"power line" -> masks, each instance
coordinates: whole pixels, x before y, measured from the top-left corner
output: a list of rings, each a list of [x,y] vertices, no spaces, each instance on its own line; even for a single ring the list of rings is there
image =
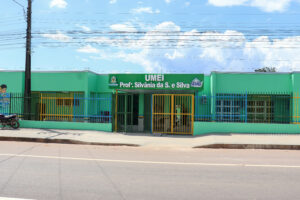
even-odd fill
[[[26,21],[26,16],[25,7],[17,1],[15,0],[11,0],[22,8],[25,21]]]

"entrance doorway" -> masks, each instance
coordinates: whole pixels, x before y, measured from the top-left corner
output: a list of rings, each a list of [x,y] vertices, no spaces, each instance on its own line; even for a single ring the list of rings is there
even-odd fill
[[[134,91],[137,93],[131,93],[123,91],[115,95],[115,104],[113,126],[115,132],[130,132],[135,133],[139,132],[146,133],[155,133],[178,134],[184,134],[193,135],[194,109],[194,94],[154,94],[147,91],[149,93],[138,91]]]
[[[115,130],[118,132],[137,132],[138,128],[138,123],[139,103],[139,98],[138,94],[134,94],[122,93],[117,95],[117,102],[116,119]]]
[[[155,133],[180,134],[193,134],[194,109],[194,94],[153,94],[152,117],[152,132]]]

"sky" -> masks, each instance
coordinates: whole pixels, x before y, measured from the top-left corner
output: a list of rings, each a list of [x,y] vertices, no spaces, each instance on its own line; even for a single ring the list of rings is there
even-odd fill
[[[300,0],[33,0],[32,31],[32,71],[69,71],[88,70],[98,73],[203,73],[208,74],[212,71],[252,72],[256,69],[264,67],[274,67],[281,72],[300,71]],[[23,8],[26,12],[27,0],[3,0],[0,9],[0,70],[25,70],[25,47],[26,25]]]

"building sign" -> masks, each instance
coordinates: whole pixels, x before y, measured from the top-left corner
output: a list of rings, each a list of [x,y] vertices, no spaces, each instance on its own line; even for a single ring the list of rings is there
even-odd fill
[[[109,74],[109,87],[112,89],[147,89],[180,90],[199,90],[203,88],[204,78],[204,74]]]

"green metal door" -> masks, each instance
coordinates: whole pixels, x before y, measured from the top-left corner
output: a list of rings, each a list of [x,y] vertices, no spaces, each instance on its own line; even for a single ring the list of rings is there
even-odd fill
[[[117,94],[116,96],[117,100],[116,119],[115,117],[116,122],[116,126],[115,130],[118,132],[128,132],[132,123],[133,113],[133,95],[131,94]]]
[[[114,130],[118,132],[131,132],[136,131],[136,128],[138,124],[138,109],[139,103],[137,94],[119,93],[118,95],[117,93],[115,98],[117,103],[115,109],[115,111]]]

